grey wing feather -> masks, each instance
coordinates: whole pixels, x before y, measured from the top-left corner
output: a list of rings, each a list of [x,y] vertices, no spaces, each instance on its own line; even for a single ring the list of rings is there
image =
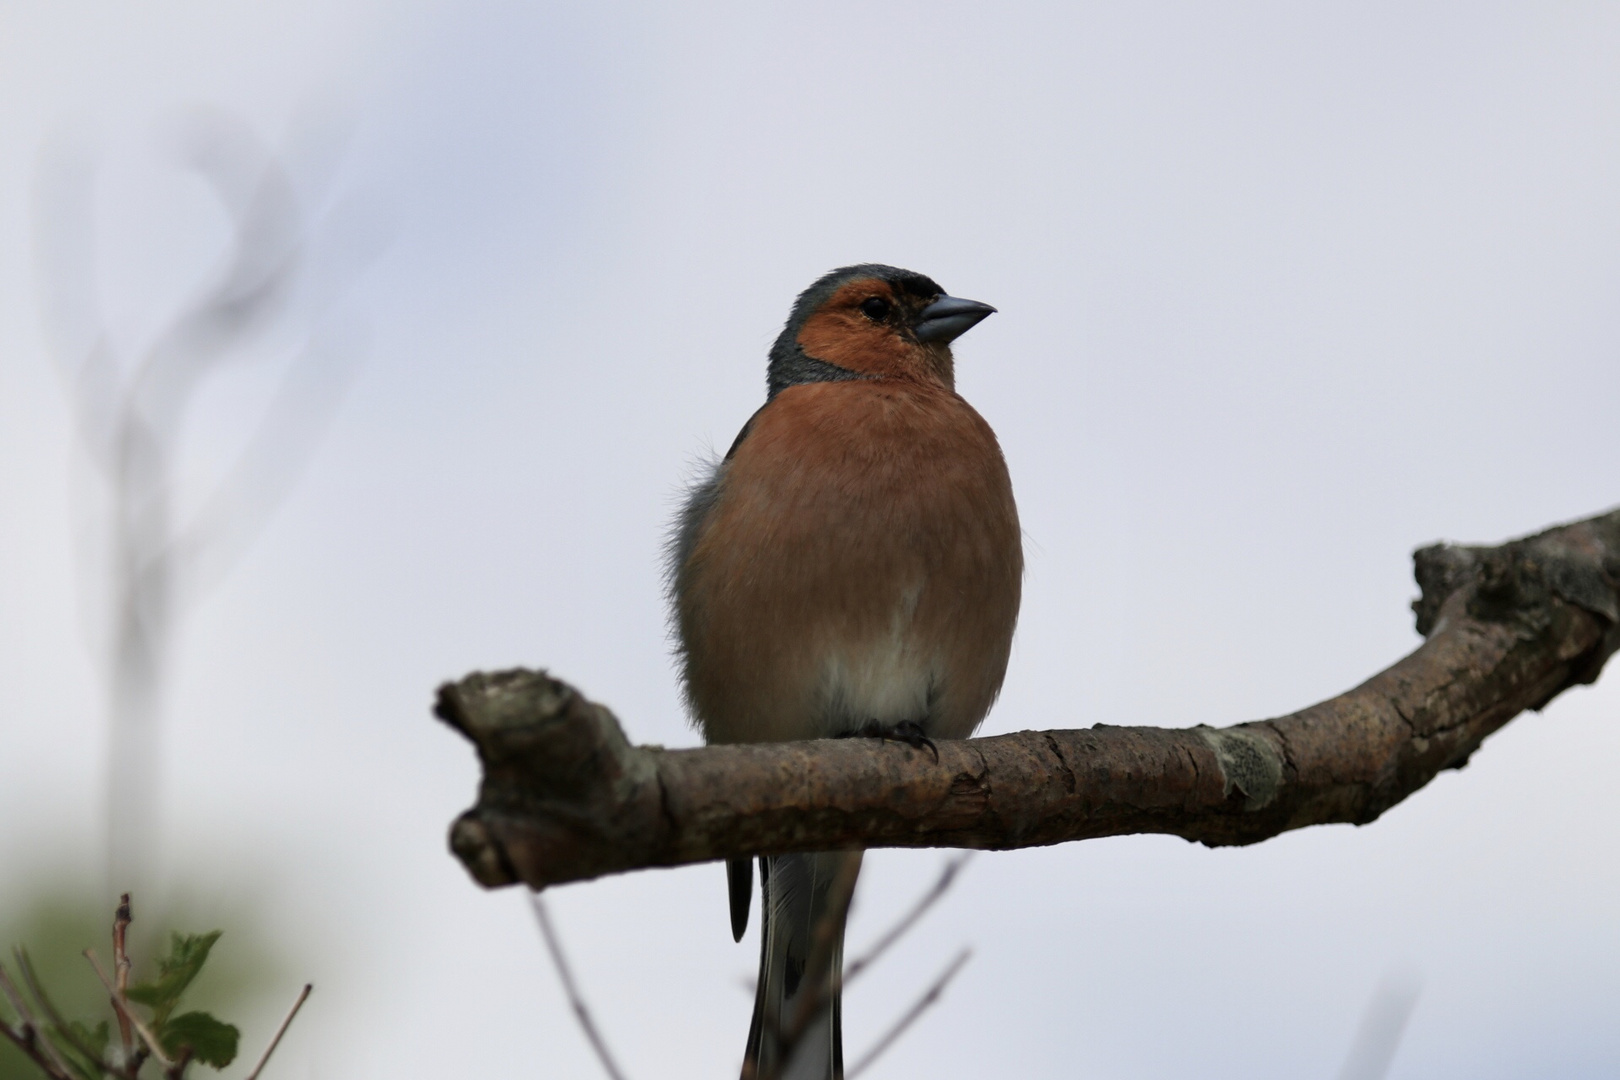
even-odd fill
[[[703,462],[699,468],[699,475],[690,485],[670,535],[666,550],[667,579],[672,601],[677,600],[683,571],[687,564],[704,524],[719,498],[723,476],[727,465],[748,435],[758,415],[757,409],[739,432],[722,460]]]
[[[691,484],[670,534],[666,552],[668,582],[672,600],[677,599],[681,578],[707,517],[718,499],[725,464],[722,460],[703,463],[701,476]]]
[[[751,416],[722,460],[703,463],[700,475],[690,486],[670,534],[666,550],[666,578],[677,635],[677,643],[684,660],[685,642],[679,638],[680,597],[689,561],[706,522],[720,496],[722,480],[727,464],[747,436],[754,422]],[[731,924],[735,940],[740,940],[747,927],[752,889],[752,864],[749,858],[728,861],[728,890]]]

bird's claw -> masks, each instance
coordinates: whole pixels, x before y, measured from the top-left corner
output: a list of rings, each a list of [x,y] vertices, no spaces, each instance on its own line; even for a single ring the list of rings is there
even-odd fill
[[[885,742],[898,742],[918,750],[926,748],[932,756],[935,763],[940,762],[937,746],[927,735],[922,727],[914,721],[903,721],[890,725],[885,725],[873,719],[851,734],[860,737],[875,738]]]

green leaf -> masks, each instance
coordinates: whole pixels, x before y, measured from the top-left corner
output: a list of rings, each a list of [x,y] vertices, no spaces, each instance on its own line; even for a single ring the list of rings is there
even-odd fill
[[[159,1034],[182,995],[199,973],[213,946],[223,931],[216,931],[199,935],[171,934],[170,955],[160,962],[159,976],[155,981],[138,984],[129,988],[126,995],[129,999],[151,1007],[154,1012],[151,1027]]]
[[[106,1049],[110,1041],[109,1021],[101,1020],[93,1030],[89,1028],[81,1021],[71,1021],[69,1027],[80,1042],[89,1047],[98,1056],[104,1057]]]
[[[207,1013],[194,1011],[176,1016],[169,1020],[159,1040],[171,1056],[179,1056],[183,1049],[190,1048],[193,1059],[218,1069],[230,1064],[237,1054],[240,1032],[234,1025],[223,1023]]]

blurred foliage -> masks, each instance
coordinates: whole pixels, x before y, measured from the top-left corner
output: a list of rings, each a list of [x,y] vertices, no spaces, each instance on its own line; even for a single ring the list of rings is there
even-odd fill
[[[128,998],[150,1008],[150,1029],[171,1055],[190,1045],[195,1060],[219,1068],[235,1058],[240,1041],[238,1029],[210,1014],[268,1016],[285,1005],[293,978],[285,969],[279,953],[262,935],[263,914],[255,903],[210,904],[206,920],[227,925],[229,933],[183,934],[172,928],[202,921],[184,900],[165,911],[143,912],[140,897],[133,899],[135,919],[128,932],[128,953],[134,964]],[[57,879],[39,878],[0,913],[0,959],[17,981],[22,979],[13,949],[23,949],[38,980],[61,1015],[69,1021],[79,1042],[99,1049],[118,1042],[117,1023],[108,996],[82,952],[90,947],[111,971],[113,905],[98,903],[102,890],[72,881],[74,874]],[[40,1069],[8,1041],[0,1037],[0,1080],[40,1080]],[[208,1011],[176,1012],[182,996],[203,1003]],[[0,1003],[0,1017],[14,1019],[10,1004]],[[141,1076],[161,1075],[155,1063],[149,1062]]]

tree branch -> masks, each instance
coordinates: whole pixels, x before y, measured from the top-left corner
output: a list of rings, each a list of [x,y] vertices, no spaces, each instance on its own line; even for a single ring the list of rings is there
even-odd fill
[[[1222,728],[1094,727],[937,742],[938,759],[903,745],[860,739],[716,746],[684,750],[631,746],[611,712],[546,674],[522,670],[473,675],[441,688],[435,713],[475,742],[484,770],[478,804],[454,822],[450,845],[476,879],[490,888],[522,881],[535,889],[617,872],[758,854],[868,847],[1016,848],[1135,833],[1168,833],[1214,846],[1255,843],[1291,829],[1334,822],[1366,824],[1445,770],[1462,767],[1484,739],[1525,709],[1539,709],[1571,685],[1593,682],[1620,642],[1620,510],[1495,547],[1430,546],[1415,553],[1417,628],[1428,639],[1415,652],[1346,693],[1288,716]]]

